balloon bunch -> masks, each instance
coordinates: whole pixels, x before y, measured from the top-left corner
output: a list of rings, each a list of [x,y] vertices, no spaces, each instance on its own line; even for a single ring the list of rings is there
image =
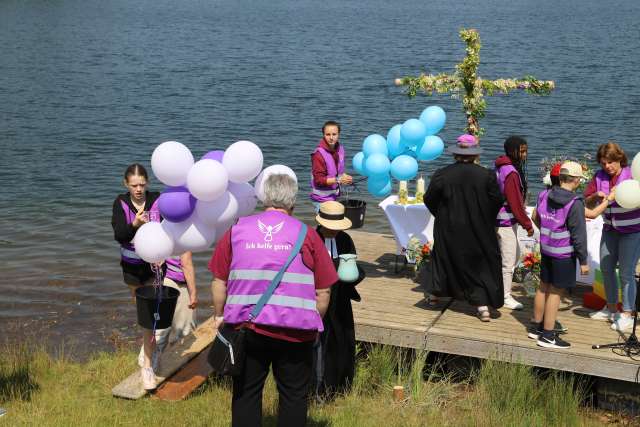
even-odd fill
[[[414,178],[418,171],[418,161],[432,161],[441,155],[444,150],[444,144],[441,138],[435,135],[444,127],[446,120],[446,114],[440,106],[430,106],[423,111],[418,119],[410,119],[401,124],[397,124],[390,129],[386,138],[378,134],[373,134],[366,137],[363,143],[363,150],[355,155],[352,160],[352,166],[357,173],[367,177],[367,189],[375,197],[384,197],[391,193],[391,177],[401,180],[409,180]]]
[[[218,150],[209,152],[196,162],[187,146],[175,141],[168,141],[157,146],[152,155],[151,164],[154,175],[167,186],[162,192],[158,200],[158,208],[164,220],[160,223],[156,222],[148,222],[138,229],[134,241],[136,253],[147,262],[154,263],[163,262],[167,257],[180,255],[186,251],[202,251],[210,247],[239,217],[251,214],[257,205],[256,190],[249,182],[261,173],[263,162],[263,153],[257,145],[249,141],[238,141],[232,144],[224,151]]]
[[[626,209],[633,209],[640,208],[640,153],[637,153],[634,158],[631,165],[631,171],[633,179],[626,180],[617,185],[615,191],[615,200],[620,206]]]

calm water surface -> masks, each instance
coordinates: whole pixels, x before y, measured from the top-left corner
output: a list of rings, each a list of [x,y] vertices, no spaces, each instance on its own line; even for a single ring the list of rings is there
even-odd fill
[[[262,146],[266,164],[285,163],[292,167],[303,181],[298,216],[310,218],[310,206],[306,201],[309,155],[320,136],[321,123],[332,118],[343,124],[342,141],[352,156],[368,133],[385,133],[392,125],[418,115],[427,105],[438,103],[448,112],[448,125],[441,135],[452,142],[465,122],[459,102],[446,96],[407,98],[392,84],[395,77],[422,72],[451,72],[465,52],[456,32],[463,26],[478,28],[483,41],[480,75],[487,78],[531,76],[555,80],[558,89],[549,97],[533,97],[522,94],[489,98],[484,141],[486,164],[499,153],[502,140],[511,133],[523,134],[530,142],[529,180],[539,190],[537,165],[542,157],[557,153],[581,154],[612,138],[634,155],[640,148],[640,55],[640,2],[492,0],[464,1],[291,1],[150,0],[101,2],[94,0],[29,1],[3,0],[0,4],[0,171],[3,187],[0,197],[0,255],[3,263],[0,284],[0,337],[36,334],[57,342],[64,337],[87,349],[105,345],[105,337],[133,336],[134,312],[121,278],[117,247],[110,228],[111,202],[121,188],[121,175],[128,163],[139,161],[148,165],[152,149],[163,140],[178,140],[189,146],[196,157],[240,139],[249,139]],[[207,253],[196,257],[200,299],[209,304]],[[385,232],[388,226],[370,198],[366,229]],[[449,160],[444,159],[423,167],[425,176]],[[200,309],[202,319],[210,309]]]

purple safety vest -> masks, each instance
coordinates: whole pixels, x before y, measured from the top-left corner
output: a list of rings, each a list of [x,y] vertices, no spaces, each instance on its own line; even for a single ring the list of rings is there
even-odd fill
[[[538,196],[537,212],[540,219],[540,243],[541,251],[544,255],[559,259],[569,258],[574,254],[574,249],[571,243],[570,234],[566,224],[567,219],[571,208],[575,202],[577,196],[575,197],[561,209],[552,209],[548,207],[548,197],[550,190],[545,190]]]
[[[319,152],[323,158],[327,168],[327,178],[337,177],[336,178],[344,173],[344,157],[345,155],[343,145],[338,145],[338,153],[339,161],[337,167],[330,152],[319,146],[314,150],[314,153]],[[312,174],[311,179],[311,190],[310,198],[315,202],[336,201],[340,193],[340,189],[338,183],[328,186],[316,186]]]
[[[627,209],[620,206],[615,201],[603,212],[604,231],[609,231],[614,230],[624,234],[640,232],[640,209]],[[611,189],[610,184],[611,177],[604,171],[600,170],[595,174],[596,186],[596,190],[601,191],[608,195]],[[630,167],[623,168],[617,180],[617,184],[632,178]]]
[[[260,214],[240,218],[237,224],[231,228],[232,257],[227,285],[227,298],[224,310],[225,323],[236,324],[248,321],[250,312],[262,295],[268,288],[272,280],[285,263],[296,242],[302,224],[296,219],[277,211],[267,211]],[[303,262],[301,253],[298,253],[287,269],[279,285],[258,316],[252,321],[256,324],[302,330],[323,330],[323,323],[316,306],[314,274]]]
[[[141,264],[146,263],[135,252],[135,248],[132,242],[121,245],[120,249],[122,261],[129,264]],[[121,206],[124,212],[127,225],[134,222],[136,214],[124,200],[120,200]],[[156,200],[151,207],[149,211],[149,220],[155,222],[160,222],[160,214],[158,206],[158,200]]]
[[[507,201],[505,200],[500,210],[496,219],[496,227],[510,227],[517,223],[517,222]],[[507,176],[512,172],[516,173],[521,190],[524,191],[519,174],[513,165],[508,164],[499,167],[496,171],[497,180],[501,191],[504,195],[504,187]]]
[[[165,277],[166,277],[176,282],[185,283],[186,281],[181,265],[180,257],[171,257],[166,259],[166,264],[167,268]]]

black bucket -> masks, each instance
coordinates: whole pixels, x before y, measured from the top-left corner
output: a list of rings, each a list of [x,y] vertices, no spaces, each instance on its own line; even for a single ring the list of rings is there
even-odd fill
[[[171,326],[179,294],[178,290],[174,288],[165,286],[155,287],[157,286],[143,286],[136,289],[136,300],[138,324],[143,328],[151,330],[154,328],[154,321],[158,313],[155,329],[165,329]],[[160,301],[158,302],[158,293],[160,293]]]
[[[345,216],[352,221],[352,229],[361,228],[364,224],[366,209],[366,202],[362,200],[352,199],[349,199],[340,201],[345,207]]]

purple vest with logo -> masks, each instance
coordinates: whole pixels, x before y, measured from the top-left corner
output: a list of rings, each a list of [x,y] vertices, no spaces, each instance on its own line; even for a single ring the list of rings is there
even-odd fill
[[[248,321],[250,312],[262,295],[268,288],[272,280],[285,263],[296,242],[301,226],[299,221],[285,214],[275,211],[267,211],[260,214],[241,218],[231,230],[232,259],[227,284],[227,298],[224,310],[225,322],[236,324]],[[323,323],[316,306],[314,274],[303,262],[301,253],[298,253],[289,266],[274,293],[253,322],[257,324],[302,330],[323,330]]]
[[[518,222],[517,221],[513,214],[507,201],[506,200],[500,210],[496,219],[496,227],[510,227]],[[507,176],[514,171],[517,175],[521,190],[523,189],[519,174],[513,165],[508,164],[499,167],[496,171],[497,180],[501,191],[504,195],[504,187]]]
[[[165,277],[166,277],[176,282],[185,283],[186,281],[181,265],[180,257],[171,257],[166,259],[166,264],[167,268]]]
[[[319,146],[314,151],[314,153],[319,152],[323,158],[327,168],[327,177],[330,178],[336,177],[336,178],[344,173],[344,149],[342,145],[338,145],[338,153],[339,161],[337,166],[331,153]],[[340,194],[340,189],[338,183],[328,186],[316,186],[312,175],[311,180],[311,193],[310,198],[316,202],[335,201]]]
[[[577,197],[575,197],[568,203],[560,209],[551,209],[548,205],[548,197],[550,190],[546,190],[541,193],[538,198],[537,211],[540,221],[540,243],[541,251],[544,255],[559,259],[569,258],[574,254],[574,249],[571,243],[570,234],[566,224],[569,213]]]
[[[607,231],[614,230],[624,234],[640,232],[640,209],[627,209],[620,206],[614,201],[603,213],[604,226],[602,230]],[[608,195],[611,189],[610,184],[611,177],[604,171],[600,169],[595,176],[596,184],[596,190],[601,191]],[[632,178],[631,169],[628,166],[623,168],[617,180],[617,184]]]
[[[135,252],[134,244],[130,241],[129,243],[123,244],[120,249],[122,261],[129,264],[143,264],[144,262]],[[121,206],[124,212],[127,224],[131,224],[134,222],[136,214],[124,200],[120,200]],[[160,214],[158,206],[158,200],[156,200],[151,207],[149,211],[149,220],[155,222],[160,222]]]

